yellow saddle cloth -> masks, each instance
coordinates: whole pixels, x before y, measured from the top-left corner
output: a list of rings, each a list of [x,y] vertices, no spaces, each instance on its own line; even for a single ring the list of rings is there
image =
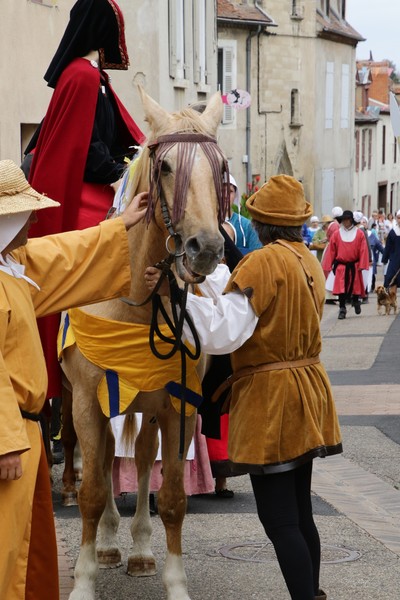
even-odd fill
[[[86,359],[103,370],[104,374],[97,388],[97,394],[103,413],[110,418],[123,413],[129,406],[140,391],[153,391],[166,388],[170,395],[172,404],[177,412],[180,412],[181,382],[181,364],[179,352],[170,359],[163,361],[152,354],[149,344],[149,325],[133,324],[110,320],[89,314],[79,309],[70,309],[58,334],[58,356],[61,361],[64,348],[75,344]],[[190,416],[201,402],[201,385],[196,370],[197,361],[187,360],[185,415]],[[166,353],[172,347],[168,344],[157,338],[156,347],[162,353]],[[163,335],[170,336],[171,332],[165,324],[159,327]]]

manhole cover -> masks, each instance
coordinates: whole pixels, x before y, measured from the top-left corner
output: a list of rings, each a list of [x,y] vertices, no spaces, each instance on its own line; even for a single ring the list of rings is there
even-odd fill
[[[242,561],[261,563],[267,562],[276,561],[276,557],[274,549],[271,542],[250,542],[242,544],[230,545],[222,546],[212,553],[213,556],[220,555],[228,559]],[[332,564],[355,561],[361,557],[361,552],[348,549],[340,546],[328,545],[321,545],[322,554],[321,561],[324,564]]]

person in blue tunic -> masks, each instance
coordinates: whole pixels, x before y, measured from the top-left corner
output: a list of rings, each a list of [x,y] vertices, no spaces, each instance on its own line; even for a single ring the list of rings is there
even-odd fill
[[[397,292],[397,288],[400,284],[400,210],[398,210],[396,214],[396,223],[390,231],[387,237],[382,259],[383,264],[388,264],[388,265],[384,280],[384,286],[394,288]]]
[[[241,207],[237,183],[232,175],[229,175],[230,191],[230,200],[231,208],[235,203],[238,207],[238,213],[231,211],[231,215],[227,220],[234,230],[235,244],[243,255],[249,253],[250,251],[263,247],[256,232],[252,226],[251,220],[245,217],[240,214]]]

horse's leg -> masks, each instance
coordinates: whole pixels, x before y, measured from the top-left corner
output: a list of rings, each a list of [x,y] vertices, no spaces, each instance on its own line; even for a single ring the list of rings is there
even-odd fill
[[[182,558],[182,526],[186,511],[187,500],[184,487],[184,470],[187,451],[195,429],[196,413],[186,419],[185,436],[185,449],[183,459],[179,460],[178,454],[179,446],[180,416],[171,405],[167,410],[158,413],[158,419],[161,431],[162,443],[163,480],[158,496],[158,509],[166,531],[167,553],[163,574],[163,580],[167,593],[168,600],[190,600],[187,589],[187,579]]]
[[[98,524],[106,505],[108,491],[104,473],[105,443],[108,420],[101,412],[97,399],[95,386],[90,389],[90,378],[86,375],[82,380],[88,383],[87,388],[80,382],[74,383],[73,396],[73,418],[81,449],[83,465],[83,476],[78,495],[78,499],[82,522],[82,535],[81,546],[74,573],[75,579],[74,588],[69,600],[95,600],[95,584],[98,567],[96,551],[96,537]]]
[[[120,520],[120,516],[114,500],[112,481],[112,468],[115,451],[115,441],[110,424],[107,429],[106,448],[104,463],[104,474],[107,486],[107,499],[104,511],[99,522],[97,548],[97,555],[99,563],[103,568],[113,568],[121,566],[121,554],[118,547],[117,537],[117,533]]]
[[[136,439],[135,446],[135,461],[137,472],[138,483],[137,502],[135,514],[131,526],[131,533],[133,541],[133,548],[128,559],[128,566],[127,571],[129,575],[136,576],[148,576],[156,574],[156,565],[155,558],[151,549],[151,542],[152,526],[149,508],[149,486],[151,471],[157,455],[158,445],[158,427],[157,422],[154,417],[144,414],[140,431]]]
[[[72,506],[77,504],[77,492],[75,484],[76,480],[74,468],[74,449],[76,444],[77,438],[73,422],[72,411],[72,394],[70,390],[63,386],[62,391],[62,418],[61,439],[64,449],[64,455],[65,459],[62,479],[63,483],[62,496],[62,504],[65,506]]]

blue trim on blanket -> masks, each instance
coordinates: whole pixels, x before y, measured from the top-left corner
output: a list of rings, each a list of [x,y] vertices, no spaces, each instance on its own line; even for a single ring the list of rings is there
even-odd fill
[[[62,339],[61,345],[61,349],[64,349],[67,333],[68,329],[70,325],[70,321],[68,312],[67,311],[65,318],[63,326]]]
[[[120,403],[119,380],[118,375],[115,371],[111,370],[106,370],[105,373],[108,390],[110,411],[110,418],[114,417],[120,414]]]
[[[200,406],[203,401],[203,397],[192,390],[186,388],[185,393],[185,400],[189,403],[197,408]],[[182,397],[182,385],[179,383],[173,381],[169,381],[165,386],[165,387],[169,394],[179,399],[183,398]]]

